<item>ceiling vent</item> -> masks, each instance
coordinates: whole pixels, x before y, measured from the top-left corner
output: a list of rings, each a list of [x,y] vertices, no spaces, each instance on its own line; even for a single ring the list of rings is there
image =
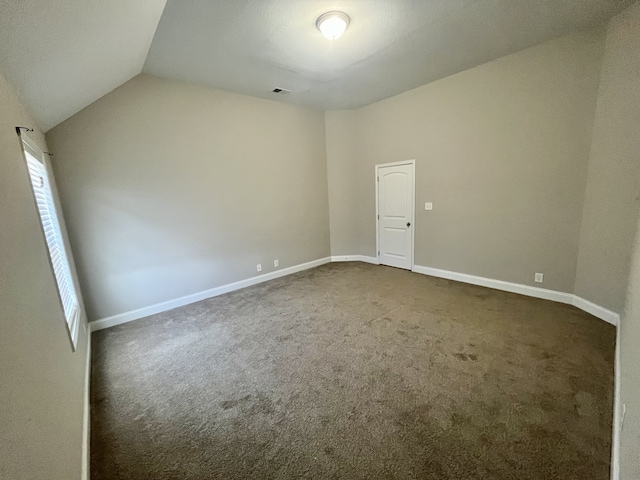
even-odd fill
[[[291,94],[291,90],[280,88],[276,88],[271,92],[276,93],[282,95],[287,95]]]

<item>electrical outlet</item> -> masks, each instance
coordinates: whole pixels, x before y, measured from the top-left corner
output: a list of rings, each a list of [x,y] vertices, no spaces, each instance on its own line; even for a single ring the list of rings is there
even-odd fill
[[[275,260],[274,261],[274,266],[275,268],[279,267],[279,260],[277,259]]]
[[[425,205],[425,210],[433,210],[433,203],[429,202],[426,202]]]
[[[261,264],[257,264],[257,271],[260,272],[262,271],[262,266]]]
[[[537,283],[543,283],[543,273],[535,273],[534,280]]]

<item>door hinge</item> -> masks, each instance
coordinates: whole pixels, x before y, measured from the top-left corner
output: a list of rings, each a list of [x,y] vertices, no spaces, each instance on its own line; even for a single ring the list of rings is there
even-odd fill
[[[378,256],[380,256],[380,251],[378,251]]]
[[[379,177],[378,175],[377,180],[379,183]]]
[[[377,217],[378,221],[380,218],[378,214]]]

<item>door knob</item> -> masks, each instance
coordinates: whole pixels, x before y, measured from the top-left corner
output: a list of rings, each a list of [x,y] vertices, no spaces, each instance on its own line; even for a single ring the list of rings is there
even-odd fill
[[[411,223],[409,222],[405,225],[408,227],[412,226],[411,225]]]

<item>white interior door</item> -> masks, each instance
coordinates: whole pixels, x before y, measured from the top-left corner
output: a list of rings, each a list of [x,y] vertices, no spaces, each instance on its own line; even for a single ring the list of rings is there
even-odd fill
[[[377,174],[378,255],[380,264],[411,270],[413,266],[414,194],[414,169],[416,165],[412,162],[408,163],[381,165],[376,166]]]

